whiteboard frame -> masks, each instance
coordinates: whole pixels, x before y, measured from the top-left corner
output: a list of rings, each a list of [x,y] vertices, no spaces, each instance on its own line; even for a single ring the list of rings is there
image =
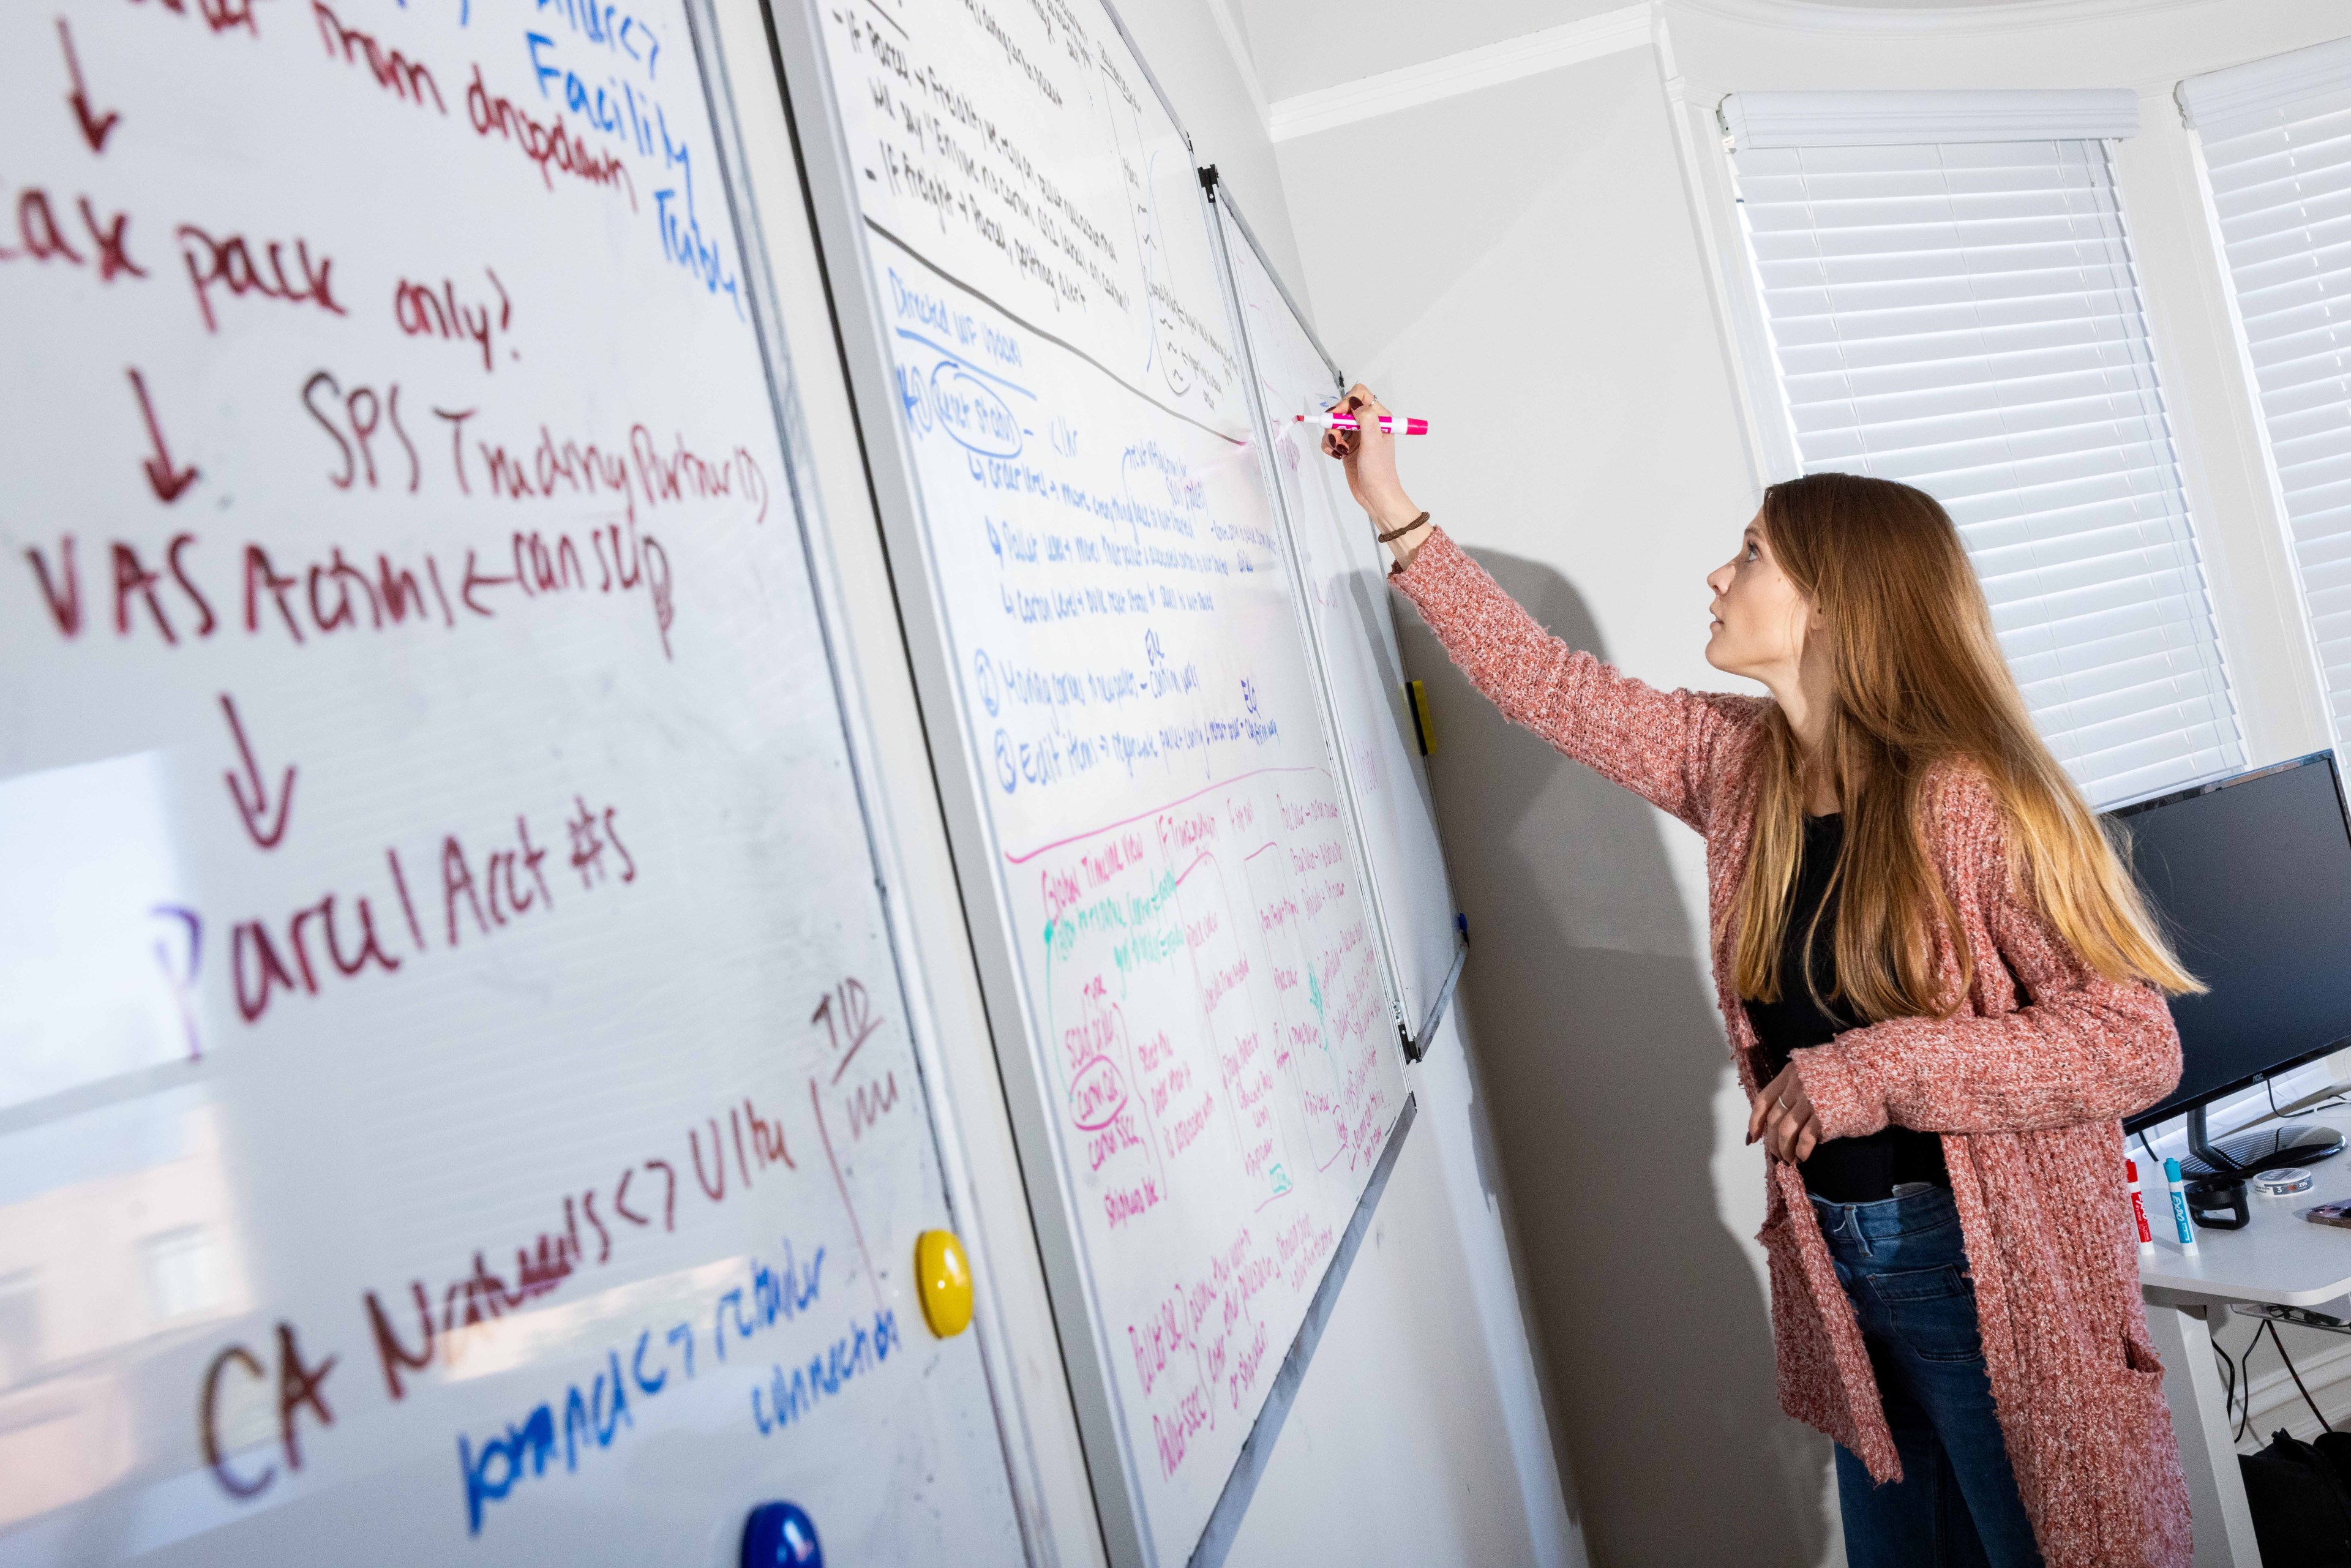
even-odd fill
[[[1307,313],[1291,293],[1216,165],[1202,165],[1201,173],[1211,201],[1230,215],[1301,331],[1329,371],[1334,385],[1342,395],[1349,383],[1343,371],[1314,329]],[[1225,248],[1219,236],[1219,250]]]
[[[975,1275],[974,1333],[1024,1556],[1041,1568],[1059,1564],[1042,1507],[1034,1448],[1021,1406],[981,1228],[973,1223],[979,1211],[947,1085],[931,988],[899,887],[904,886],[885,795],[872,783],[879,777],[861,672],[856,660],[808,432],[751,185],[724,33],[711,0],[681,0],[710,119],[713,147],[742,266],[746,299],[768,392],[836,707],[840,714],[852,789],[859,803],[897,987],[939,1167],[943,1199]]]
[[[1389,1017],[1407,1061],[1419,1060],[1403,1004],[1404,993],[1389,922],[1368,850],[1368,841],[1343,750],[1332,679],[1307,600],[1311,589],[1297,544],[1295,525],[1282,490],[1273,444],[1279,437],[1272,414],[1263,404],[1260,380],[1219,211],[1226,210],[1239,217],[1212,164],[1200,169],[1198,182],[1220,287],[1241,366],[1246,404],[1257,432],[1260,472],[1270,498],[1300,637],[1305,645],[1330,768],[1343,807],[1349,845],[1355,857],[1361,890],[1371,909]],[[1340,371],[1309,329],[1308,335],[1339,392],[1345,386]],[[1287,307],[1297,316],[1297,308],[1260,249],[1256,253]],[[1240,225],[1254,251],[1254,237]]]
[[[1074,1193],[1063,1180],[1045,1071],[1029,1027],[1034,1009],[1012,939],[1015,924],[996,871],[997,838],[984,808],[988,775],[967,731],[961,674],[947,643],[947,597],[933,554],[914,452],[901,419],[883,305],[873,284],[854,171],[822,34],[821,0],[763,0],[829,290],[868,476],[899,602],[899,617],[921,706],[998,1063],[1011,1119],[1105,1552],[1115,1568],[1160,1568],[1146,1524],[1142,1482],[1118,1418],[1107,1315],[1092,1283]],[[1224,1487],[1243,1509],[1346,1271],[1332,1260],[1283,1364],[1295,1374],[1259,1407],[1269,1442],[1246,1440]],[[1241,335],[1216,221],[1195,170],[1193,191],[1238,351]],[[1109,0],[1100,6],[1140,68],[1189,154],[1195,145],[1144,53]],[[1200,1565],[1220,1561],[1238,1520],[1221,1499],[1186,1559]],[[1328,757],[1327,692],[1310,630],[1301,622]],[[1384,1182],[1359,1197],[1349,1225],[1365,1224]],[[1383,946],[1382,979],[1393,1019],[1398,1014]],[[1283,547],[1295,612],[1300,572]],[[1262,446],[1265,428],[1252,398],[1253,435]],[[1412,1113],[1402,1106],[1387,1134],[1393,1140]]]
[[[812,213],[868,477],[899,603],[899,620],[914,674],[989,1027],[1056,1321],[1055,1326],[1105,1553],[1115,1568],[1145,1568],[1152,1561],[1139,1506],[1139,1482],[1121,1438],[1103,1345],[1102,1313],[1079,1251],[1079,1220],[1057,1168],[1050,1113],[1029,1035],[1025,988],[994,873],[992,835],[981,807],[987,775],[966,730],[958,677],[946,640],[946,602],[930,550],[913,450],[899,421],[883,306],[872,281],[850,152],[822,37],[821,0],[765,0],[807,197]]]
[[[1311,590],[1296,541],[1297,527],[1280,482],[1272,447],[1281,430],[1272,412],[1263,408],[1259,374],[1220,213],[1229,215],[1294,320],[1332,376],[1335,395],[1344,392],[1347,379],[1319,338],[1213,164],[1201,168],[1201,182],[1227,308],[1244,368],[1249,406],[1260,432],[1261,458],[1292,583],[1293,602],[1316,679],[1317,700],[1327,740],[1345,734],[1337,711],[1334,682],[1307,601]],[[1454,934],[1453,956],[1418,1028],[1405,1012],[1398,928],[1393,925],[1352,776],[1343,755],[1332,755],[1331,766],[1345,807],[1348,832],[1378,931],[1383,978],[1406,1061],[1416,1064],[1425,1057],[1447,1009],[1468,955],[1455,907],[1446,911]],[[1447,904],[1452,905],[1449,868],[1447,876]]]

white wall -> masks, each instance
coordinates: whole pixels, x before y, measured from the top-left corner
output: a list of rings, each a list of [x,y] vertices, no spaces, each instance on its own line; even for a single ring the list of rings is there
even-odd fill
[[[2313,0],[2041,1],[2002,7],[1831,6],[1777,0],[1660,0],[1655,47],[1600,31],[1602,7],[1561,3],[1412,8],[1366,2],[1390,26],[1351,42],[1311,9],[1265,0],[1249,12],[1249,37],[1276,108],[1307,91],[1353,103],[1353,121],[1277,144],[1311,307],[1332,352],[1398,409],[1438,420],[1439,434],[1407,449],[1414,496],[1552,629],[1657,684],[1725,685],[1701,660],[1706,571],[1729,555],[1763,480],[1789,470],[1775,451],[1776,392],[1754,323],[1712,109],[1725,91],[1770,88],[2126,86],[2140,90],[2145,128],[2116,161],[2236,698],[2255,760],[2297,755],[2328,740],[2188,142],[2168,95],[2179,76],[2351,33],[2351,16]],[[1416,629],[1405,654],[1437,704],[1435,789],[1474,945],[1465,988],[1554,1392],[1553,1412],[1594,1563],[1803,1564],[1841,1561],[1826,1443],[1777,1414],[1759,1251],[1761,1184],[1703,962],[1704,885],[1696,836],[1504,726]],[[1369,85],[1346,78],[1411,69],[1397,47],[1512,49],[1489,34],[1508,16],[1541,28],[1593,18],[1601,55],[1443,98],[1438,69]],[[2351,1354],[2323,1364],[2321,1399],[2351,1405]],[[2338,1345],[2288,1334],[2298,1357]],[[2273,1381],[2256,1396],[2287,1419]]]

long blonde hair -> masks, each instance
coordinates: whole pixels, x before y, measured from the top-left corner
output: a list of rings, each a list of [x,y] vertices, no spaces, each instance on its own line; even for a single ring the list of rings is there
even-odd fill
[[[1830,884],[1837,891],[1834,992],[1865,1020],[1950,1014],[1973,983],[1975,964],[1926,841],[1922,791],[1938,764],[1970,765],[1985,776],[2006,815],[2011,877],[2086,966],[2112,981],[2147,980],[2175,995],[2206,988],[2180,966],[2089,805],[2039,737],[1997,643],[1984,594],[1949,515],[1931,497],[1907,485],[1829,472],[1771,486],[1763,498],[1761,528],[1777,563],[1825,621],[1835,699],[1821,751],[1844,817],[1843,845]],[[1753,834],[1744,875],[1730,909],[1739,931],[1733,977],[1742,997],[1778,1000],[1780,961],[1803,841],[1806,758],[1776,704],[1763,720]],[[1959,986],[1947,993],[1938,970],[1937,933],[1953,932]]]

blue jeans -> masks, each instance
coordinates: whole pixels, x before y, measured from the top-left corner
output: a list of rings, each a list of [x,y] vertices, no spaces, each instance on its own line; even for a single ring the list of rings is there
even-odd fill
[[[1860,1460],[1841,1444],[1836,1448],[1836,1469],[1848,1568],[2039,1568],[2041,1562],[1997,1420],[1980,1337],[1975,1300],[1955,1203],[1949,1189],[1914,1185],[1893,1198],[1862,1205],[1813,1199],[1840,1280],[1855,1309],[1904,1472],[1900,1482],[1876,1486]]]

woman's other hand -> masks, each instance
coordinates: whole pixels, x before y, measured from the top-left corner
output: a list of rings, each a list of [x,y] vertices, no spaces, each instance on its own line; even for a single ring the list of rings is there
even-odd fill
[[[1380,532],[1387,532],[1409,523],[1419,512],[1402,487],[1395,465],[1395,435],[1379,425],[1378,416],[1389,413],[1365,385],[1357,382],[1331,412],[1353,414],[1360,421],[1356,431],[1327,430],[1322,439],[1322,451],[1343,462],[1350,490]],[[1398,564],[1406,564],[1428,532],[1426,526],[1388,543]]]
[[[1821,1123],[1792,1063],[1752,1098],[1747,1140],[1750,1145],[1762,1137],[1771,1156],[1796,1164],[1807,1158],[1820,1142]]]

